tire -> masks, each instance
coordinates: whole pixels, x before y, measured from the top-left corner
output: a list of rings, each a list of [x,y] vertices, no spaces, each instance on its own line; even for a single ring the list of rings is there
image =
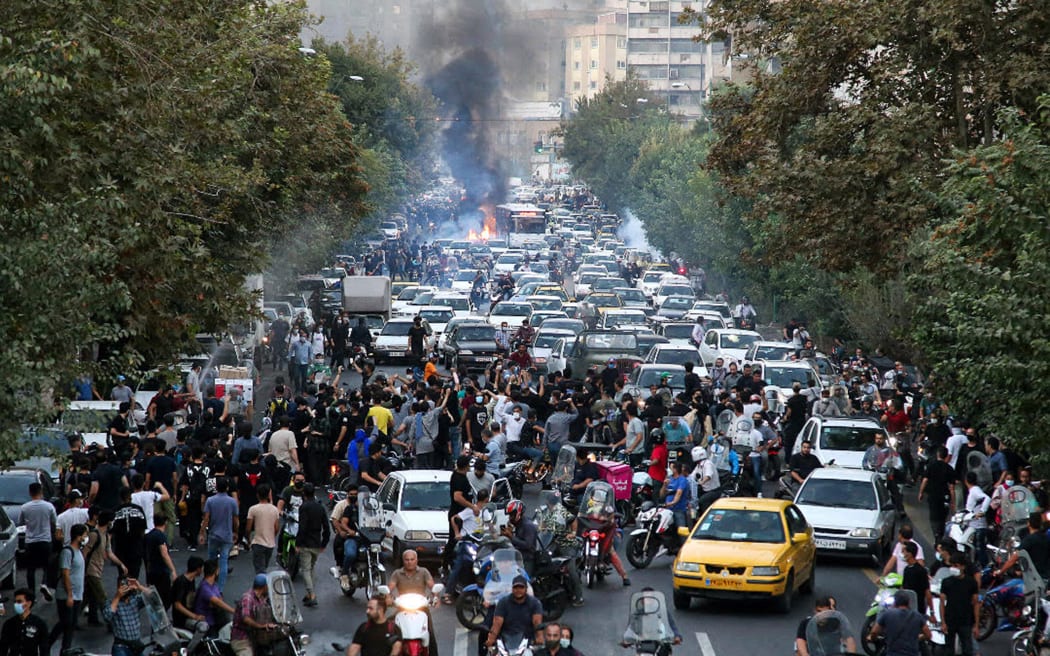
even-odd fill
[[[990,601],[986,600],[982,604],[978,621],[978,633],[976,637],[977,641],[984,641],[994,633],[998,623],[995,605]]]
[[[867,656],[876,656],[881,653],[884,641],[880,640],[872,641],[867,638],[869,636],[877,618],[877,613],[866,617],[860,634],[861,638],[860,640],[862,649]]]
[[[552,597],[544,598],[544,607],[545,611],[542,619],[547,622],[557,621],[564,613],[569,604],[569,595],[563,587],[560,592]]]
[[[640,570],[647,568],[652,561],[655,555],[655,550],[645,548],[645,534],[636,535],[632,534],[628,536],[625,547],[626,557],[633,567]]]
[[[585,571],[586,583],[588,589],[593,589],[597,582],[597,563],[588,561]]]
[[[673,594],[673,605],[676,610],[689,610],[692,602],[692,597],[684,593],[674,589]]]
[[[621,528],[628,525],[633,524],[635,519],[632,505],[629,499],[621,499],[616,502],[616,510],[620,517],[620,524]]]
[[[298,575],[300,567],[300,558],[298,552],[293,548],[288,553],[285,559],[284,567],[290,578],[295,579]]]
[[[367,598],[370,599],[376,594],[380,586],[384,585],[383,576],[381,572],[376,571],[370,574],[369,581],[366,587]]]
[[[775,607],[777,612],[781,614],[789,614],[792,608],[794,593],[794,587],[793,572],[789,572],[784,593],[775,599]]]
[[[477,591],[468,591],[460,595],[455,604],[456,616],[461,625],[469,630],[479,630],[484,626],[486,611],[482,597]]]
[[[814,594],[815,590],[816,574],[817,569],[814,561],[811,571],[810,577],[800,586],[800,590],[803,594],[810,595]]]

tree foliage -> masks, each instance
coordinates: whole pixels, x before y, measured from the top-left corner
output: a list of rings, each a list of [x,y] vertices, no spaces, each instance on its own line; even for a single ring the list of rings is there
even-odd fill
[[[777,230],[785,249],[813,256],[823,269],[847,272],[857,267],[893,272],[908,255],[901,238],[936,217],[940,162],[954,149],[993,142],[1000,128],[997,111],[1006,105],[1033,111],[1036,91],[1050,87],[1050,16],[1040,4],[985,0],[948,0],[932,4],[902,0],[852,0],[845,2],[714,0],[708,9],[713,33],[732,34],[733,51],[770,66],[754,68],[749,88],[733,85],[712,99],[712,113],[719,139],[709,158],[729,191],[753,201],[748,220],[764,231]]]
[[[944,221],[937,225],[919,251],[925,267],[912,279],[914,293],[922,299],[912,335],[938,374],[938,391],[959,411],[987,425],[1035,454],[1044,450],[1049,442],[1040,420],[1050,388],[1050,340],[1047,329],[1050,302],[1050,95],[1036,112],[1027,116],[1016,110],[1005,112],[996,120],[1003,130],[1005,139],[967,152],[961,150],[949,164],[940,200]]]
[[[351,129],[328,90],[328,61],[300,55],[298,35],[308,17],[302,3],[269,3],[258,0],[159,0],[141,3],[114,3],[101,0],[6,0],[0,21],[0,284],[5,290],[0,319],[0,368],[8,393],[0,396],[0,431],[10,438],[19,423],[40,420],[76,374],[86,370],[104,375],[170,359],[187,345],[197,331],[220,331],[246,313],[251,301],[241,289],[245,274],[264,269],[267,245],[290,236],[296,215],[323,206],[326,219],[348,231],[366,210],[367,185],[363,182]]]

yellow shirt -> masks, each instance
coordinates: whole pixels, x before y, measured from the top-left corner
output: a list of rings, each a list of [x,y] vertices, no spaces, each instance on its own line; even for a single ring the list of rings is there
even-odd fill
[[[369,410],[367,416],[372,419],[374,424],[383,432],[388,435],[392,435],[394,420],[392,412],[388,409],[380,405],[373,405]]]

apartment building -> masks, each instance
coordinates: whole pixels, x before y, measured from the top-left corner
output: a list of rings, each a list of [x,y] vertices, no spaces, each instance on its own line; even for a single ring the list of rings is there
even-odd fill
[[[564,64],[565,94],[570,112],[578,102],[592,97],[603,90],[607,80],[620,81],[625,79],[628,65],[627,16],[626,12],[611,12],[600,15],[593,24],[569,27],[564,40]]]

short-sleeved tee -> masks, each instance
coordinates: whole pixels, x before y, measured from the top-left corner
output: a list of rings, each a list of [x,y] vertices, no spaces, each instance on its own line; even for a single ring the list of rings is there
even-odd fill
[[[170,576],[170,572],[162,556],[162,547],[168,545],[167,537],[164,531],[152,529],[144,537],[146,567],[147,573],[157,575]]]
[[[926,612],[926,591],[930,589],[929,574],[925,567],[917,562],[904,568],[903,575],[902,589],[915,591],[917,599],[917,605],[915,609],[924,616]]]
[[[1050,540],[1045,531],[1040,530],[1025,536],[1021,539],[1020,548],[1026,551],[1040,575],[1044,578],[1050,577]]]
[[[57,516],[54,506],[49,502],[42,499],[37,499],[24,503],[21,507],[21,514],[19,524],[26,526],[25,537],[25,543],[48,542],[52,541],[52,528],[57,522]]]
[[[925,617],[918,612],[909,608],[889,608],[879,613],[876,622],[881,627],[885,639],[886,653],[896,656],[919,656],[919,642],[918,637],[922,632],[926,622]]]
[[[151,482],[160,482],[165,488],[169,495],[174,496],[176,491],[172,487],[173,474],[177,471],[177,466],[174,459],[165,455],[159,455],[150,459],[145,471],[149,475]]]
[[[377,624],[367,621],[359,626],[352,639],[352,643],[360,646],[360,656],[389,656],[392,646],[401,639],[401,633],[392,620],[384,623]]]
[[[944,621],[950,626],[972,626],[974,622],[974,616],[972,602],[973,595],[979,594],[978,585],[972,576],[964,575],[962,576],[954,576],[944,579],[941,584],[941,594],[946,598],[946,604]]]
[[[59,570],[69,569],[73,596],[74,601],[83,601],[85,570],[85,560],[81,552],[70,547],[64,547],[59,556]],[[55,591],[56,598],[62,600],[68,599],[63,577],[60,576],[58,585]]]
[[[949,464],[939,460],[931,461],[927,466],[925,476],[927,480],[925,491],[929,497],[931,504],[936,504],[938,509],[943,505],[944,498],[948,496],[950,487],[955,482],[955,471]],[[940,512],[946,512],[944,509]]]
[[[451,517],[466,507],[455,500],[455,496],[457,491],[461,492],[464,499],[469,501],[472,496],[473,491],[466,474],[458,472],[453,472],[450,479],[450,496],[449,517]]]
[[[249,507],[247,518],[253,525],[253,533],[251,544],[271,548],[276,548],[276,521],[279,517],[279,512],[274,504],[268,503],[260,503]]]
[[[172,587],[172,595],[173,605],[172,609],[173,625],[177,628],[184,628],[188,619],[184,614],[174,609],[174,602],[179,602],[190,611],[194,611],[194,604],[193,600],[196,590],[195,582],[190,580],[184,575],[180,575],[174,581]]]
[[[690,493],[688,479],[684,476],[673,477],[667,482],[668,488],[667,496],[664,503],[671,503],[678,490],[683,490],[679,499],[671,508],[671,510],[678,511],[684,511],[688,508]]]
[[[98,482],[98,492],[94,501],[94,505],[112,510],[116,509],[120,504],[120,489],[122,485],[123,472],[118,465],[111,463],[106,463],[99,466],[92,475],[92,482]]]
[[[488,458],[486,462],[486,471],[494,476],[498,476],[503,462],[503,454],[497,441],[493,437],[486,445],[486,450]]]
[[[160,501],[161,495],[157,492],[153,490],[139,491],[132,494],[132,503],[138,506],[142,509],[146,519],[146,532],[151,531],[154,527],[154,504]]]
[[[392,588],[396,586],[398,594],[415,593],[427,595],[434,583],[433,578],[429,571],[425,568],[418,566],[414,573],[410,575],[402,568],[395,570],[391,575],[388,585]]]
[[[375,426],[385,434],[390,435],[394,427],[394,419],[393,414],[389,409],[379,405],[374,405],[368,410],[367,417],[372,419]]]
[[[494,614],[495,617],[500,617],[504,619],[502,630],[503,635],[512,635],[531,636],[535,630],[532,621],[532,617],[537,614],[542,616],[543,608],[539,600],[530,595],[526,596],[523,602],[519,603],[514,601],[513,595],[506,595],[497,603]]]
[[[227,494],[217,494],[207,499],[203,510],[210,515],[209,526],[209,538],[230,543],[234,541],[232,529],[232,519],[238,515],[238,506],[236,501]]]
[[[56,525],[62,532],[64,545],[69,545],[71,537],[71,530],[74,525],[79,524],[86,524],[88,517],[88,510],[85,508],[80,508],[70,507],[57,516]]]
[[[896,570],[898,574],[903,575],[907,564],[905,561],[903,553],[903,544],[898,540],[893,549],[891,555],[896,558]],[[916,559],[924,561],[924,552],[919,542],[911,541],[917,548],[917,552]]]
[[[211,626],[215,627],[215,621],[214,608],[212,605],[211,600],[216,597],[221,597],[221,593],[217,585],[217,581],[214,585],[206,580],[202,580],[197,591],[193,609],[196,614],[204,616],[206,622]]]

